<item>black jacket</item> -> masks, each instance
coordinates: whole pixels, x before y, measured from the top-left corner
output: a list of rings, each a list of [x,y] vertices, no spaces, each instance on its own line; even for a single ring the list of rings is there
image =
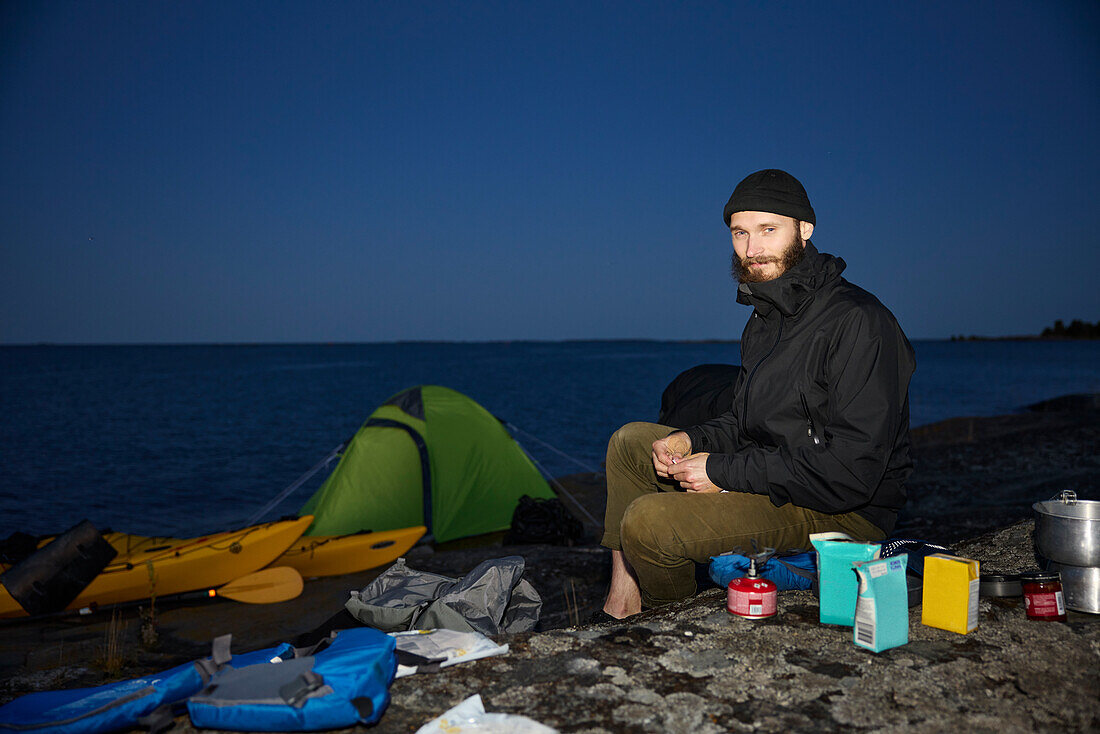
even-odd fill
[[[915,367],[914,351],[893,316],[873,295],[839,277],[845,266],[843,259],[820,253],[808,242],[803,261],[773,281],[739,285],[738,301],[755,307],[741,339],[741,363],[728,413],[687,430],[694,452],[710,452],[706,468],[712,483],[723,489],[768,495],[777,507],[788,503],[831,514],[855,511],[889,534],[906,497],[904,482],[913,470],[910,454],[908,386]]]

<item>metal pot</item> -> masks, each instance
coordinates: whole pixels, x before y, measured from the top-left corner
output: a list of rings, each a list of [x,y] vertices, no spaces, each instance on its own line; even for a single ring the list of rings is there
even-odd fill
[[[1096,614],[1100,614],[1100,567],[1080,567],[1052,562],[1048,564],[1051,570],[1059,572],[1061,579],[1066,607],[1074,610]]]
[[[1059,497],[1046,501],[1034,503],[1033,508],[1037,514],[1034,535],[1036,548],[1042,557],[1060,564],[1081,567],[1100,567],[1100,502],[1087,500],[1077,500],[1075,493],[1067,490]]]

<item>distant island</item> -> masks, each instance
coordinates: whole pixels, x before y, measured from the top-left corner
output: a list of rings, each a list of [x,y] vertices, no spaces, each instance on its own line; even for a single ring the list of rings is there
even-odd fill
[[[1061,319],[1054,321],[1053,327],[1045,327],[1038,336],[1024,336],[994,337],[951,335],[951,341],[1019,340],[1036,340],[1040,339],[1063,340],[1093,340],[1100,339],[1100,321],[1094,324],[1077,319],[1071,321],[1068,328]]]

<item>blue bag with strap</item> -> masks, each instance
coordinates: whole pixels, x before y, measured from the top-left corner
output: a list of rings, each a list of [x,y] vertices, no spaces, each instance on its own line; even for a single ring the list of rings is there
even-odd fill
[[[88,688],[41,692],[25,695],[0,707],[0,732],[23,732],[37,734],[91,734],[142,727],[158,730],[171,724],[176,712],[187,698],[200,691],[219,671],[229,669],[231,664],[239,668],[292,656],[294,648],[288,644],[236,656],[230,654],[231,637],[227,635],[215,640],[211,657],[177,666],[157,674]]]
[[[222,670],[214,676],[206,687],[188,700],[187,707],[193,726],[238,731],[305,731],[335,729],[377,722],[389,703],[389,687],[395,677],[397,666],[394,638],[373,628],[361,627],[335,631],[312,648],[296,651],[294,658],[274,664]]]
[[[781,557],[773,556],[757,566],[757,576],[771,580],[776,584],[778,590],[806,590],[811,588],[816,574],[816,552],[800,552]],[[750,557],[737,553],[729,553],[712,557],[708,569],[709,577],[723,589],[734,579],[747,576],[750,566]]]

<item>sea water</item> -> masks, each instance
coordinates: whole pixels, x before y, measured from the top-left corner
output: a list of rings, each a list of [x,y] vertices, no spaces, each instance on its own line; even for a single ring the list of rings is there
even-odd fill
[[[396,392],[418,384],[440,384],[463,392],[518,429],[519,441],[553,476],[600,468],[609,435],[626,421],[657,419],[662,389],[680,372],[699,363],[739,363],[738,344],[631,341],[560,342],[133,346],[36,346],[0,348],[0,538],[17,530],[36,534],[61,531],[86,517],[99,526],[141,534],[193,535],[238,525],[355,431],[377,405]],[[913,426],[962,415],[996,415],[1015,411],[1028,404],[1072,392],[1100,392],[1100,342],[927,342],[915,342],[918,366],[910,391]],[[288,499],[273,515],[297,511],[324,474]]]

